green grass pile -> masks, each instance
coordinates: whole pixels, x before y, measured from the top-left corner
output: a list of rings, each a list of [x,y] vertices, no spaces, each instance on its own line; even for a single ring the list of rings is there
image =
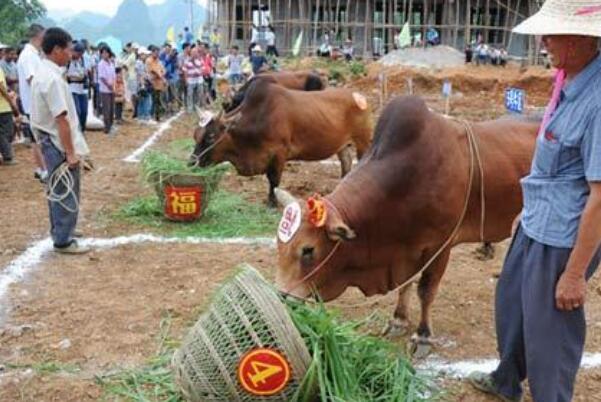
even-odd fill
[[[418,375],[408,360],[403,356],[402,351],[393,344],[375,337],[363,334],[359,331],[361,323],[343,322],[336,313],[325,308],[323,304],[310,305],[288,300],[287,304],[291,317],[306,343],[313,358],[302,388],[297,393],[295,402],[310,402],[315,393],[310,390],[317,388],[320,401],[343,402],[403,402],[412,401],[416,402],[432,400],[432,387],[427,380]]]
[[[154,196],[139,198],[127,204],[118,212],[117,217],[134,223],[150,227],[163,229],[175,236],[192,236],[216,238],[221,237],[235,237],[274,236],[280,216],[277,210],[272,210],[260,204],[246,201],[239,195],[222,190],[218,190],[211,196],[211,200],[201,220],[183,225],[166,221],[163,216],[163,212],[159,200]]]
[[[161,184],[161,181],[166,182],[172,177],[182,175],[200,178],[204,179],[205,187],[205,192],[211,194],[217,190],[220,181],[229,168],[227,165],[223,164],[214,165],[204,168],[189,166],[187,160],[173,154],[179,153],[178,144],[172,144],[170,153],[158,151],[148,151],[144,156],[141,162],[143,176],[145,181],[154,186]]]

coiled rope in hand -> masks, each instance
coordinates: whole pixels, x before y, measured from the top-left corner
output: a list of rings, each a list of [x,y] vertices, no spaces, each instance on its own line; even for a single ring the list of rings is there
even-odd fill
[[[75,180],[71,170],[66,162],[64,162],[57,168],[53,172],[48,178],[47,197],[48,201],[59,204],[65,210],[72,213],[77,213],[79,210],[79,201],[74,189],[75,185]],[[71,207],[65,203],[72,196],[75,207]],[[64,190],[59,192],[58,188],[62,185]]]

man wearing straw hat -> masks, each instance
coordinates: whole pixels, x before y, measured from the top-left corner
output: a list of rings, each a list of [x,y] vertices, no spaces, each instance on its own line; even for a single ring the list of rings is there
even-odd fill
[[[492,374],[475,373],[469,378],[472,385],[505,401],[520,401],[522,397],[522,382],[527,378],[534,402],[559,402],[572,400],[575,379],[583,353],[586,329],[584,308],[587,281],[598,267],[601,238],[601,109],[601,58],[598,51],[598,39],[601,35],[601,1],[567,0],[547,0],[539,12],[514,29],[516,33],[541,36],[554,67],[558,69],[554,91],[539,133],[530,175],[523,179],[524,208],[497,287],[496,300],[496,323],[500,363]]]

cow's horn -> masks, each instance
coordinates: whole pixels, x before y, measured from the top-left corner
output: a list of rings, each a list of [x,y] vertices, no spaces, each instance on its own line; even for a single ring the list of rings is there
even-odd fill
[[[278,188],[274,189],[276,197],[278,203],[284,208],[291,204],[295,202],[298,202],[297,199],[288,192],[282,189]]]

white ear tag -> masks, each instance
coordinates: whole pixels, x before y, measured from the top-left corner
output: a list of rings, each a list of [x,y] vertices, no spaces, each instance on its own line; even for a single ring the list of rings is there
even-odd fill
[[[285,209],[281,220],[279,225],[278,232],[278,239],[283,243],[288,243],[295,235],[298,231],[300,227],[301,223],[302,213],[300,205],[297,201],[288,205]]]

